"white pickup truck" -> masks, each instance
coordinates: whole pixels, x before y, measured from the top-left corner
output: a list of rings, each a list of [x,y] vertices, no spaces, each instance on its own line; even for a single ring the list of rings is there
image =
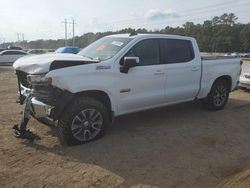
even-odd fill
[[[31,115],[40,121],[49,120],[57,123],[60,141],[70,145],[86,143],[102,136],[107,125],[112,122],[114,117],[129,113],[200,99],[209,110],[221,110],[227,102],[229,93],[237,87],[241,70],[240,59],[216,59],[206,60],[202,59],[195,39],[190,37],[154,34],[120,34],[105,37],[91,44],[76,55],[64,54],[54,54],[25,57],[16,61],[13,66],[16,71],[19,84],[21,103],[30,103]]]

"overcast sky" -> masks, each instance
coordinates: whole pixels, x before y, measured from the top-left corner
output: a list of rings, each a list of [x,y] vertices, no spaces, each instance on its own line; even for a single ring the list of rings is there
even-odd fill
[[[92,32],[112,30],[112,31],[128,27],[138,28],[143,27],[149,29],[161,29],[168,25],[173,26],[181,25],[187,21],[192,21],[196,23],[202,23],[205,19],[210,19],[225,12],[229,13],[234,12],[239,18],[238,22],[245,23],[250,22],[250,0],[185,0],[187,1],[179,0],[5,0],[0,2],[0,44],[5,38],[5,41],[17,41],[17,33],[24,33],[25,40],[48,39],[53,39],[64,38],[64,26],[62,22],[66,17],[69,21],[73,16],[77,22],[76,29],[76,35],[81,35],[87,32]],[[68,35],[72,36],[72,30],[69,24],[69,31]]]

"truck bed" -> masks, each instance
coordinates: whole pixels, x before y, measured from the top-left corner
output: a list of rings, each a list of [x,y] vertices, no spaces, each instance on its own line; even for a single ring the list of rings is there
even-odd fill
[[[232,80],[230,91],[231,89],[231,91],[235,89],[238,83],[239,79],[240,67],[240,63],[241,59],[239,58],[231,58],[218,56],[214,57],[211,57],[207,58],[207,55],[206,58],[202,57],[202,70],[201,85],[201,89],[198,98],[202,98],[206,97],[207,93],[209,93],[215,78],[219,78],[220,76],[225,75],[230,76]]]

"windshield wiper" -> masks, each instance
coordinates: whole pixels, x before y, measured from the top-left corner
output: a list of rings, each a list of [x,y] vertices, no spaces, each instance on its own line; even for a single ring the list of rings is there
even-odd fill
[[[98,57],[94,57],[96,58],[93,58],[93,60],[101,61],[102,60]]]
[[[87,58],[88,58],[92,60],[95,60],[91,57],[89,57],[85,55],[80,55]]]

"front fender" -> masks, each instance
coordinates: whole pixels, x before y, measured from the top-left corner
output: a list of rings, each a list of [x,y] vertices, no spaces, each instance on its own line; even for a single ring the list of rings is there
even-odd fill
[[[103,69],[97,70],[97,68],[101,63],[99,64],[92,64],[70,67],[64,68],[52,71],[47,74],[46,77],[51,77],[52,79],[52,85],[66,91],[68,91],[73,94],[90,91],[96,90],[97,91],[101,91],[107,94],[109,97],[111,104],[112,111],[116,112],[115,100],[114,93],[114,75],[112,67],[109,65],[105,65],[104,62],[101,66],[111,67],[108,69]]]

